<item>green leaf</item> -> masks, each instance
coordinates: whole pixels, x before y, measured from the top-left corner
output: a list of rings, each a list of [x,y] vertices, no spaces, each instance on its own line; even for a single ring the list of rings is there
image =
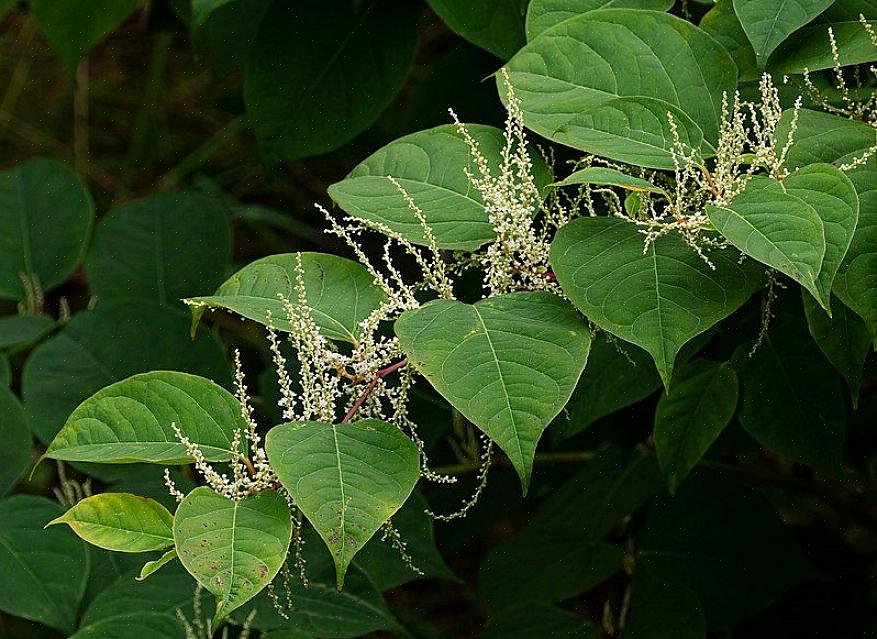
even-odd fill
[[[10,491],[24,475],[31,463],[31,450],[32,442],[31,435],[26,422],[24,411],[15,395],[7,389],[5,384],[0,383],[0,441],[2,445],[0,449],[0,496],[4,495]]]
[[[775,321],[754,355],[749,357],[751,345],[745,344],[738,349],[733,361],[742,387],[742,401],[738,416],[741,425],[765,448],[828,473],[839,474],[845,427],[845,410],[840,380],[808,334],[807,327],[800,318],[785,317],[782,321]]]
[[[862,382],[864,363],[871,349],[871,336],[864,322],[843,304],[835,304],[832,318],[827,317],[810,295],[803,292],[804,309],[811,335],[822,352],[846,381],[851,395],[853,407],[857,408],[859,392]]]
[[[113,209],[98,225],[86,262],[86,271],[91,292],[100,299],[123,298],[145,298],[163,304],[178,305],[181,298],[210,293],[222,282],[228,270],[231,251],[231,232],[225,208],[216,200],[197,193],[167,193],[129,202]]]
[[[212,296],[191,298],[187,301],[192,307],[193,327],[197,325],[206,308],[224,308],[265,325],[269,310],[276,330],[290,331],[287,313],[278,294],[289,300],[294,306],[298,306],[298,294],[296,290],[296,256],[301,255],[304,287],[312,318],[328,339],[354,342],[359,338],[360,323],[385,301],[387,295],[374,283],[374,279],[362,265],[345,258],[323,253],[293,253],[270,256],[253,262],[236,273],[218,288]]]
[[[25,495],[15,495],[0,501],[0,610],[12,615],[39,622],[68,634],[75,628],[77,609],[85,591],[89,565],[86,545],[67,531],[59,529],[43,530],[46,523],[61,514],[62,508],[56,503],[45,498]]]
[[[192,605],[194,585],[191,578],[178,566],[162,572],[145,582],[136,581],[130,574],[123,574],[98,594],[85,611],[77,631],[70,639],[126,639],[134,636],[140,639],[182,639],[185,635],[175,611],[180,610],[187,619],[193,619]]]
[[[507,65],[510,81],[521,104],[527,126],[546,138],[590,153],[630,164],[672,170],[674,138],[668,113],[673,116],[681,141],[705,157],[711,156],[718,137],[723,92],[732,95],[736,87],[736,67],[727,53],[713,38],[690,23],[665,13],[630,9],[600,9],[564,21],[542,33],[511,59]]]
[[[804,26],[820,14],[834,2],[834,0],[783,0],[779,2],[775,0],[733,0],[734,9],[747,36],[754,48],[759,67],[763,68],[772,52],[795,31]]]
[[[199,487],[192,491],[179,505],[174,520],[173,532],[179,557],[184,567],[210,592],[216,596],[217,605],[212,624],[214,630],[225,617],[255,596],[274,579],[285,561],[291,537],[291,517],[286,501],[277,491],[269,490],[235,501],[226,498],[205,487]]]
[[[67,524],[79,537],[96,546],[112,551],[134,553],[161,550],[173,545],[173,515],[163,506],[154,500],[127,493],[104,493],[83,499],[61,516],[51,521],[47,525]]]
[[[429,5],[453,32],[504,60],[512,56],[525,42],[524,31],[524,20],[529,0],[509,0],[498,3],[493,0],[428,0]]]
[[[709,219],[726,239],[749,256],[789,276],[807,289],[830,314],[830,295],[835,276],[850,245],[858,222],[859,202],[854,185],[838,168],[828,164],[814,164],[797,170],[781,182],[765,177],[753,177],[744,190],[725,207],[707,206]]]
[[[613,343],[603,335],[593,341],[586,368],[570,401],[551,427],[551,433],[559,439],[566,439],[586,429],[599,419],[640,401],[651,395],[661,386],[661,380],[648,353],[630,344]]]
[[[153,302],[129,300],[99,304],[96,311],[78,313],[61,331],[35,349],[26,362],[22,375],[22,393],[29,422],[34,433],[43,443],[49,443],[59,431],[72,411],[82,402],[102,388],[135,374],[152,370],[181,370],[213,379],[226,386],[231,387],[231,375],[224,351],[218,342],[204,331],[197,334],[193,343],[188,336],[188,314],[182,309],[163,307]]]
[[[675,359],[684,344],[732,313],[748,299],[761,280],[761,274],[754,263],[739,264],[739,255],[732,251],[713,251],[708,255],[715,267],[715,271],[676,234],[662,236],[652,243],[644,254],[644,237],[634,224],[618,218],[579,218],[559,230],[551,249],[551,262],[560,284],[573,303],[593,322],[606,331],[643,348],[652,355],[665,386],[669,386]]]
[[[838,58],[842,66],[866,63],[877,60],[877,50],[864,26],[856,18],[855,20],[830,24],[817,24],[800,30],[782,46],[777,49],[769,61],[768,70],[776,75],[803,73],[805,70],[814,71],[833,68],[835,63],[828,32],[829,25],[832,28],[838,48]],[[877,28],[877,21],[868,21],[872,29]]]
[[[550,637],[554,639],[590,639],[597,636],[590,625],[583,616],[551,606],[536,606],[530,609],[518,611],[491,621],[485,630],[477,635],[478,639],[530,639],[534,637]]]
[[[705,360],[696,360],[681,368],[674,378],[672,393],[662,395],[655,414],[654,439],[657,456],[672,493],[691,471],[732,418],[736,409],[738,397],[738,386],[736,374],[727,363],[712,362]]]
[[[41,158],[32,160],[0,173],[0,298],[20,300],[26,298],[21,275],[37,279],[41,288],[47,290],[59,285],[73,273],[82,256],[94,217],[94,206],[87,189],[73,170],[55,160]]]
[[[248,54],[244,95],[250,122],[256,134],[263,159],[270,167],[285,159],[295,159],[328,152],[342,146],[373,124],[402,86],[413,60],[416,41],[415,24],[420,11],[418,4],[403,0],[378,0],[356,13],[349,0],[301,0],[294,3],[273,3]]]
[[[208,461],[227,461],[233,457],[231,445],[234,430],[247,430],[237,400],[228,392],[208,379],[184,373],[168,371],[155,371],[136,375],[106,387],[81,404],[70,416],[64,426],[49,446],[45,456],[53,459],[107,463],[124,463],[141,462],[179,464],[191,462],[186,450],[173,432],[174,423],[193,443],[197,444]]]
[[[134,10],[142,4],[142,0],[93,0],[84,4],[73,0],[30,0],[29,5],[35,19],[53,47],[62,59],[68,72],[73,75],[80,60],[88,50],[117,28]]]
[[[405,503],[419,478],[420,464],[419,452],[414,443],[397,427],[375,419],[366,419],[350,424],[328,424],[320,422],[307,422],[283,424],[272,429],[266,439],[266,451],[279,480],[327,545],[335,561],[337,585],[341,590],[347,569],[355,555],[384,523]]]
[[[590,339],[587,325],[563,299],[546,292],[509,294],[482,300],[473,305],[451,300],[435,300],[419,308],[405,312],[396,322],[395,327],[403,351],[417,370],[422,373],[446,400],[498,444],[517,470],[524,493],[528,488],[536,447],[542,433],[568,401],[587,361]]]
[[[0,318],[0,349],[7,348],[14,349],[27,346],[39,340],[51,331],[56,325],[54,319],[47,315],[13,315]]]
[[[756,80],[760,75],[755,56],[755,52],[735,12],[732,0],[719,0],[702,18],[699,26],[727,50],[738,67],[740,82]]]
[[[649,511],[642,532],[637,538],[637,576],[642,563],[646,562],[657,578],[675,590],[690,588],[702,603],[708,627],[712,629],[731,627],[767,606],[791,587],[813,574],[790,530],[785,526],[773,507],[759,492],[736,482],[703,475],[683,484],[675,497],[660,497]]]
[[[673,5],[675,0],[532,0],[529,5],[526,18],[526,32],[528,41],[532,40],[546,30],[561,22],[591,10],[606,8],[613,8],[648,9],[658,11],[668,11]]]
[[[204,54],[211,64],[214,75],[220,77],[243,66],[250,47],[257,37],[259,28],[271,4],[271,0],[195,0],[200,6],[197,14],[193,3],[192,20],[189,26],[192,39],[197,51]]]
[[[554,186],[581,185],[604,185],[615,186],[635,192],[653,193],[667,196],[666,192],[661,188],[644,179],[634,177],[617,170],[605,167],[590,167],[576,171],[559,182],[554,183]]]
[[[444,125],[402,137],[380,149],[354,168],[345,179],[330,186],[328,192],[334,201],[351,216],[383,224],[412,242],[425,244],[422,227],[401,192],[388,178],[394,177],[418,205],[434,234],[437,245],[441,248],[460,250],[474,250],[496,237],[480,195],[472,187],[465,171],[477,172],[468,145],[453,125]],[[502,160],[501,153],[505,143],[502,130],[482,125],[466,125],[467,130],[477,143],[492,172],[496,175]],[[542,160],[536,159],[533,165],[537,186],[544,186],[552,180],[550,171]]]
[[[622,639],[664,639],[670,635],[675,639],[706,639],[707,634],[706,622],[701,604],[697,596],[690,588],[678,583],[671,583],[657,575],[647,559],[639,558],[630,591],[630,612],[622,634]]]
[[[7,357],[0,351],[0,389],[4,389],[11,384],[12,374],[11,366]]]
[[[193,30],[200,28],[207,22],[213,12],[220,8],[236,1],[237,0],[191,0],[191,26]]]
[[[149,561],[145,563],[136,579],[139,581],[145,580],[164,566],[178,558],[176,548],[172,548],[163,554],[156,560]]]
[[[858,193],[860,204],[858,225],[845,258],[838,271],[832,290],[842,302],[864,319],[872,335],[873,342],[877,346],[877,158],[872,157],[868,161],[847,173]],[[801,110],[799,115],[797,132],[787,158],[788,166],[795,168],[818,162],[831,162],[837,167],[860,157],[877,142],[877,130],[867,124],[820,112]],[[786,111],[778,125],[776,135],[779,140],[788,139],[793,114]]]

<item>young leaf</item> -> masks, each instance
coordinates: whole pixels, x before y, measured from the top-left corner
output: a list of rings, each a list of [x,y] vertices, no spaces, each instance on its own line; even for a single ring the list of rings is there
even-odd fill
[[[360,323],[385,301],[386,294],[374,284],[374,279],[363,266],[346,258],[320,253],[301,253],[304,287],[312,318],[328,339],[355,342],[359,335]],[[283,301],[277,297],[281,295],[298,307],[298,294],[296,290],[296,254],[280,254],[263,258],[247,265],[222,284],[212,296],[191,298],[187,300],[192,309],[193,331],[206,308],[224,308],[265,325],[270,310],[273,328],[287,332],[290,328]]]
[[[747,184],[746,189],[726,206],[707,206],[707,213],[712,223],[738,249],[757,260],[789,276],[807,289],[830,314],[830,295],[835,276],[850,245],[858,222],[859,202],[855,187],[842,171],[829,164],[813,164],[797,170],[780,182],[766,177],[755,177]]]
[[[615,218],[578,218],[559,230],[551,248],[551,262],[560,284],[573,303],[592,321],[604,330],[643,348],[652,355],[665,386],[669,386],[676,355],[684,344],[729,315],[745,302],[760,283],[761,275],[754,262],[739,264],[739,256],[732,251],[714,251],[708,256],[715,266],[715,271],[676,234],[664,235],[649,245],[644,255],[644,237],[634,224]]]
[[[88,190],[73,170],[58,161],[49,159],[35,159],[0,173],[0,298],[20,300],[26,298],[22,276],[35,280],[44,291],[55,287],[71,275],[81,258],[94,217],[94,206]]]
[[[853,407],[857,407],[859,392],[862,382],[864,363],[871,349],[871,336],[865,323],[843,304],[835,304],[832,318],[828,318],[809,294],[802,292],[805,312],[811,336],[824,354],[846,381],[850,391]]]
[[[734,0],[734,9],[746,34],[753,46],[759,67],[763,68],[772,52],[795,31],[810,22],[832,4],[835,0],[784,0],[780,2],[773,0]]]
[[[112,551],[134,553],[161,550],[173,545],[173,515],[163,506],[154,500],[127,493],[104,493],[83,499],[61,516],[52,520],[46,525],[68,524],[79,537],[96,546]]]
[[[266,452],[279,480],[290,493],[294,501],[324,540],[334,559],[338,590],[343,586],[345,574],[354,556],[384,523],[405,503],[419,478],[420,462],[418,448],[398,427],[375,419],[366,419],[350,424],[328,424],[320,422],[307,422],[283,424],[272,429],[266,437]]]
[[[354,168],[345,179],[330,186],[328,192],[334,201],[349,214],[357,218],[382,224],[416,244],[425,244],[422,225],[399,190],[388,178],[393,177],[415,201],[434,234],[437,245],[441,248],[457,250],[474,250],[495,238],[495,233],[486,213],[482,198],[472,187],[466,174],[466,169],[477,174],[468,145],[453,125],[444,125],[402,137],[380,149]],[[467,124],[466,129],[476,142],[494,174],[498,171],[505,142],[502,131],[494,127]],[[550,171],[540,158],[533,162],[537,186],[544,186],[551,181]]]
[[[32,460],[31,455],[32,438],[26,422],[24,410],[16,397],[0,379],[0,443],[0,496],[4,495],[10,491],[24,475]],[[4,362],[0,361],[0,369]]]
[[[278,492],[269,490],[235,501],[226,498],[205,487],[199,487],[189,493],[179,506],[174,519],[173,532],[179,557],[186,570],[216,598],[216,608],[212,625],[213,631],[225,617],[254,597],[273,580],[285,561],[291,537],[291,516],[286,502]]]
[[[543,431],[568,401],[587,361],[590,339],[587,325],[567,302],[547,292],[509,294],[483,300],[473,305],[451,300],[437,300],[403,314],[394,325],[401,347],[411,362],[456,409],[498,444],[517,470],[524,493],[528,488],[536,447]]]
[[[86,545],[70,533],[61,529],[43,530],[47,522],[61,514],[62,508],[55,502],[45,498],[26,495],[14,495],[0,501],[0,610],[12,615],[39,622],[59,630],[68,636],[75,626],[79,604],[85,591],[89,565]]]
[[[176,548],[172,548],[164,553],[156,560],[149,561],[144,564],[139,574],[136,578],[137,581],[143,581],[167,564],[178,558]]]
[[[524,43],[524,21],[528,0],[509,0],[499,3],[489,0],[428,0],[429,5],[451,30],[464,38],[504,60],[512,56]]]
[[[866,63],[877,60],[877,51],[867,30],[858,19],[858,14],[853,20],[829,24],[818,23],[800,30],[782,46],[777,49],[769,62],[768,69],[771,73],[781,76],[785,74],[799,74],[807,70],[811,72],[826,69],[832,69],[835,65],[835,57],[828,34],[828,27],[832,29],[838,52],[837,58],[841,66]],[[877,21],[869,20],[871,30],[877,28]]]
[[[710,36],[688,22],[666,13],[628,9],[600,9],[566,20],[545,31],[514,56],[507,65],[509,79],[521,104],[527,126],[548,139],[591,153],[629,164],[672,170],[675,138],[670,119],[674,120],[680,141],[708,158],[718,137],[723,93],[733,94],[737,80],[736,67],[726,51]]]
[[[695,360],[682,368],[674,378],[672,393],[662,395],[655,414],[654,438],[657,456],[672,493],[690,472],[733,417],[737,405],[738,387],[736,375],[727,363],[720,363],[703,360]]]
[[[273,3],[261,25],[258,35],[247,56],[244,96],[249,120],[256,134],[264,160],[270,167],[285,159],[294,159],[328,152],[348,142],[374,122],[400,89],[413,61],[416,39],[415,28],[420,6],[407,0],[379,0],[356,12],[349,0],[299,0],[293,3]]]
[[[168,371],[156,371],[136,375],[106,387],[81,404],[70,416],[64,426],[49,446],[45,456],[53,459],[107,463],[145,462],[171,464],[191,461],[184,445],[179,441],[172,428],[174,424],[199,448],[208,461],[227,461],[233,456],[231,446],[234,430],[247,430],[237,400],[227,391],[208,379],[184,373]]]
[[[673,5],[675,0],[532,0],[528,7],[526,19],[526,32],[528,41],[532,40],[543,32],[559,23],[583,13],[597,9],[608,8],[615,8],[646,9],[658,11],[668,11]]]
[[[780,321],[776,321],[754,354],[750,357],[751,344],[741,345],[734,357],[734,365],[737,370],[742,389],[742,402],[738,417],[742,426],[765,448],[828,473],[839,475],[845,427],[845,411],[841,381],[808,335],[807,327],[800,318],[785,317]]]
[[[593,185],[606,185],[615,186],[632,191],[667,195],[663,189],[645,180],[628,175],[615,169],[597,166],[583,169],[576,171],[566,178],[553,184],[554,186],[580,185],[584,184]]]
[[[140,297],[163,304],[178,305],[181,298],[211,292],[221,283],[228,270],[231,252],[231,232],[226,209],[215,199],[196,193],[165,193],[123,204],[113,209],[98,225],[86,262],[86,271],[91,292],[100,299]]]

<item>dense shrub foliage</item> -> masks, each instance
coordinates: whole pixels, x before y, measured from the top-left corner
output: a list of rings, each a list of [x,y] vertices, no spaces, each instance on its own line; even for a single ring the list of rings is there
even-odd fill
[[[877,446],[877,4],[872,0],[296,0],[0,0],[0,142],[0,637],[345,639],[354,637],[699,639],[709,637],[872,637],[876,632]]]

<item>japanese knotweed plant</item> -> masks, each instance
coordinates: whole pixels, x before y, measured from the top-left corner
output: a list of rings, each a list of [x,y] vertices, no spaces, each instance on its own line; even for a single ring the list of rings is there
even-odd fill
[[[418,564],[391,521],[420,481],[451,484],[456,478],[434,471],[410,405],[412,386],[427,382],[477,434],[458,447],[479,464],[476,492],[456,513],[431,515],[442,520],[464,515],[482,492],[497,448],[517,472],[526,493],[541,435],[567,405],[586,368],[592,337],[597,331],[644,349],[652,358],[668,393],[678,385],[674,373],[682,348],[729,316],[761,289],[772,300],[772,283],[786,277],[800,286],[815,322],[828,320],[844,306],[877,342],[874,214],[860,205],[873,190],[877,139],[871,98],[857,103],[840,84],[841,106],[808,111],[802,98],[785,100],[769,72],[759,77],[753,100],[744,99],[734,62],[715,38],[680,18],[654,11],[614,9],[585,12],[536,33],[498,74],[498,87],[509,116],[504,130],[458,121],[407,136],[374,153],[328,191],[344,214],[324,211],[330,233],[344,240],[355,260],[313,252],[270,256],[244,267],[209,296],[188,299],[196,325],[207,309],[227,310],[266,327],[266,348],[274,364],[284,422],[265,431],[256,423],[240,356],[235,353],[235,393],[201,377],[165,370],[136,375],[101,390],[74,410],[45,455],[69,462],[193,464],[204,484],[183,495],[165,471],[167,487],[179,502],[175,514],[149,499],[113,492],[86,497],[58,519],[94,545],[122,552],[166,551],[161,560],[145,565],[142,577],[177,559],[216,600],[213,627],[267,587],[282,612],[274,578],[289,583],[289,561],[307,584],[302,532],[306,524],[314,528],[334,558],[338,589],[358,551],[379,531],[415,571]],[[671,487],[685,478],[734,414],[737,378],[726,368],[707,382],[732,384],[729,405],[711,415],[706,434],[656,427],[655,448]],[[526,129],[577,151],[569,175],[560,179],[528,142]],[[762,444],[808,464],[809,453],[765,434]],[[818,135],[833,126],[850,127],[839,147],[818,144]],[[701,393],[697,375],[684,377],[683,393]],[[374,256],[366,236],[383,237]],[[808,70],[801,75],[807,87],[816,86]]]

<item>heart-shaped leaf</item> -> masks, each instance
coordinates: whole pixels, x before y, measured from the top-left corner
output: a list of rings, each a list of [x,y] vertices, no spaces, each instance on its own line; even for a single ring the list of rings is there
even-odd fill
[[[521,104],[527,126],[545,137],[580,150],[630,164],[673,170],[674,137],[671,116],[680,140],[705,158],[711,156],[718,137],[723,95],[733,95],[737,80],[737,68],[728,54],[712,37],[685,20],[662,12],[627,9],[600,9],[560,22],[537,37],[513,57],[507,65],[509,79]]]
[[[179,441],[172,427],[173,423],[194,443],[198,445],[208,462],[230,460],[233,454],[231,449],[234,430],[247,430],[237,400],[227,391],[208,379],[184,373],[168,371],[155,371],[134,376],[106,387],[84,402],[73,412],[46,452],[46,456],[53,459],[110,463],[146,462],[170,464],[191,462],[184,445]]]
[[[328,339],[355,342],[359,335],[360,323],[385,301],[387,295],[374,283],[374,279],[363,266],[348,259],[321,253],[301,253],[304,287],[312,318]],[[224,308],[266,325],[269,310],[276,330],[286,331],[290,328],[284,304],[278,295],[282,295],[294,305],[298,306],[298,294],[296,290],[296,254],[280,254],[258,260],[244,267],[220,286],[212,296],[187,299],[192,308],[194,329],[206,308]]]
[[[545,428],[567,403],[584,368],[590,347],[588,326],[567,302],[548,292],[510,293],[484,300],[473,305],[451,300],[437,300],[403,314],[394,325],[400,344],[410,361],[455,408],[499,445],[517,470],[524,492],[528,486],[537,444]]]
[[[291,537],[291,515],[284,499],[277,491],[269,490],[235,501],[226,498],[205,487],[195,488],[180,504],[175,515],[173,530],[178,555],[184,567],[210,592],[216,597],[217,603],[212,625],[214,629],[229,614],[255,596],[274,579],[285,561]]]
[[[384,523],[405,503],[419,478],[420,462],[417,446],[397,427],[376,419],[364,419],[351,424],[330,424],[319,422],[306,422],[282,424],[269,431],[266,440],[266,452],[279,480],[327,545],[335,562],[337,585],[340,591],[348,567],[354,556]]]
[[[414,243],[425,244],[422,225],[412,212],[407,201],[399,190],[388,178],[393,177],[414,200],[434,234],[437,245],[441,248],[457,250],[474,250],[495,238],[493,226],[490,222],[481,197],[472,187],[465,172],[467,168],[477,174],[467,143],[453,125],[444,125],[402,137],[379,150],[361,163],[343,180],[329,187],[328,193],[339,206],[352,216],[385,225]],[[490,168],[495,172],[502,161],[501,154],[505,141],[501,129],[482,125],[466,125],[467,130],[477,143]],[[537,153],[532,153],[537,186],[543,186],[552,180],[550,171]]]
[[[742,192],[725,207],[707,206],[707,213],[712,223],[728,240],[744,253],[789,276],[807,289],[826,310],[830,311],[830,295],[835,276],[850,245],[858,222],[859,202],[854,185],[840,170],[829,164],[815,164],[801,168],[780,182],[766,177],[754,177]]]
[[[643,348],[652,355],[665,386],[669,387],[676,356],[684,344],[729,315],[749,298],[761,281],[761,273],[754,262],[739,263],[739,254],[732,250],[711,251],[709,258],[715,266],[714,270],[676,234],[666,234],[650,244],[644,254],[644,237],[634,224],[617,218],[590,217],[577,219],[560,229],[551,248],[551,262],[559,283],[572,302],[593,322],[606,331]]]
[[[68,524],[79,537],[96,546],[113,551],[134,553],[161,550],[173,545],[173,516],[164,506],[151,499],[127,493],[104,493],[81,500],[61,516],[51,521],[48,525]]]
[[[832,4],[835,0],[784,0],[780,3],[776,0],[734,0],[734,9],[747,36],[754,48],[759,66],[764,67],[770,54],[791,34],[808,23]]]
[[[561,22],[585,12],[603,8],[616,8],[649,9],[659,11],[669,10],[674,5],[674,0],[532,0],[528,7],[526,21],[526,32],[528,41],[532,40],[546,30]]]

